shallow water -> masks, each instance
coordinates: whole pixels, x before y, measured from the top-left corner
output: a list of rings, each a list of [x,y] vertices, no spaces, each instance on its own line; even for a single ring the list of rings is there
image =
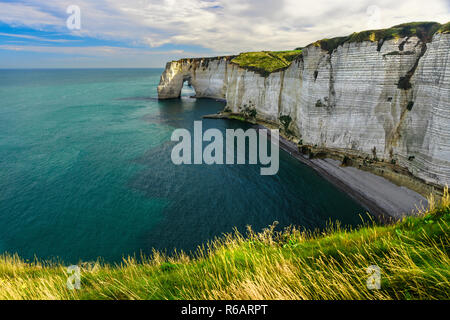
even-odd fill
[[[276,176],[261,176],[259,165],[174,166],[170,158],[173,143],[169,139],[175,127],[192,129],[194,120],[201,120],[202,115],[214,113],[224,108],[224,104],[213,100],[184,98],[179,100],[157,101],[156,87],[162,70],[152,69],[132,70],[0,70],[0,252],[14,252],[25,258],[58,258],[67,263],[99,258],[116,263],[123,256],[142,253],[147,254],[154,248],[170,252],[174,249],[191,250],[201,244],[236,228],[244,233],[248,224],[258,231],[278,220],[280,228],[292,224],[310,229],[323,228],[328,220],[339,220],[344,224],[357,225],[364,210],[359,205],[307,167],[280,150],[280,169]],[[236,121],[203,119],[203,129],[217,128],[223,131],[228,128],[247,128],[245,124]]]

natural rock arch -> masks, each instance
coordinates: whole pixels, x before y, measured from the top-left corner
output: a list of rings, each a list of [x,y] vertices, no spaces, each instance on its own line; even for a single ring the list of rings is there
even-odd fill
[[[195,77],[193,73],[193,69],[189,64],[177,62],[172,62],[171,68],[167,68],[161,77],[160,83],[158,87],[158,95],[159,99],[167,99],[180,98],[182,89],[185,82],[187,81],[190,86],[197,92],[196,87],[195,81],[193,81]],[[176,67],[172,64],[177,64]]]

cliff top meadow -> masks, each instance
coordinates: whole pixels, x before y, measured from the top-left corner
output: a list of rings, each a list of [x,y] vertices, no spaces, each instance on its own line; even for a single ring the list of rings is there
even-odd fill
[[[269,74],[273,72],[281,70],[289,67],[292,62],[296,58],[301,55],[302,51],[301,49],[295,49],[297,50],[272,52],[268,51],[256,52],[250,52],[242,53],[231,61],[231,62],[236,64],[244,68],[252,70],[259,73],[265,74]]]

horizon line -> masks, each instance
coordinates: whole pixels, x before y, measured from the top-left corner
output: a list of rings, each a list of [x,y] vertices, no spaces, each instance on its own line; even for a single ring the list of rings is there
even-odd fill
[[[23,67],[6,68],[0,67],[0,70],[76,70],[74,69],[83,70],[89,69],[92,70],[113,69],[163,69],[166,67]]]

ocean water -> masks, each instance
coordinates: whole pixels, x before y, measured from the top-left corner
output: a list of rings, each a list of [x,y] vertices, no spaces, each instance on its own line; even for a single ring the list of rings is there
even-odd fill
[[[323,228],[329,220],[338,220],[347,226],[361,223],[359,214],[364,214],[364,209],[309,168],[280,150],[280,169],[276,176],[261,176],[259,165],[214,165],[174,166],[170,158],[174,143],[169,140],[174,128],[186,128],[192,131],[194,121],[223,109],[225,104],[213,100],[189,98],[189,88],[185,89],[181,100],[157,101],[156,89],[162,69],[112,69],[107,70],[0,70],[0,252],[18,253],[24,259],[57,259],[66,263],[73,263],[100,258],[109,262],[118,262],[125,256],[151,253],[153,248],[171,253],[174,249],[188,251],[235,228],[245,233],[247,224],[258,231],[278,220],[280,228],[293,224],[308,229]],[[236,121],[203,119],[203,129],[248,128],[245,124]]]

